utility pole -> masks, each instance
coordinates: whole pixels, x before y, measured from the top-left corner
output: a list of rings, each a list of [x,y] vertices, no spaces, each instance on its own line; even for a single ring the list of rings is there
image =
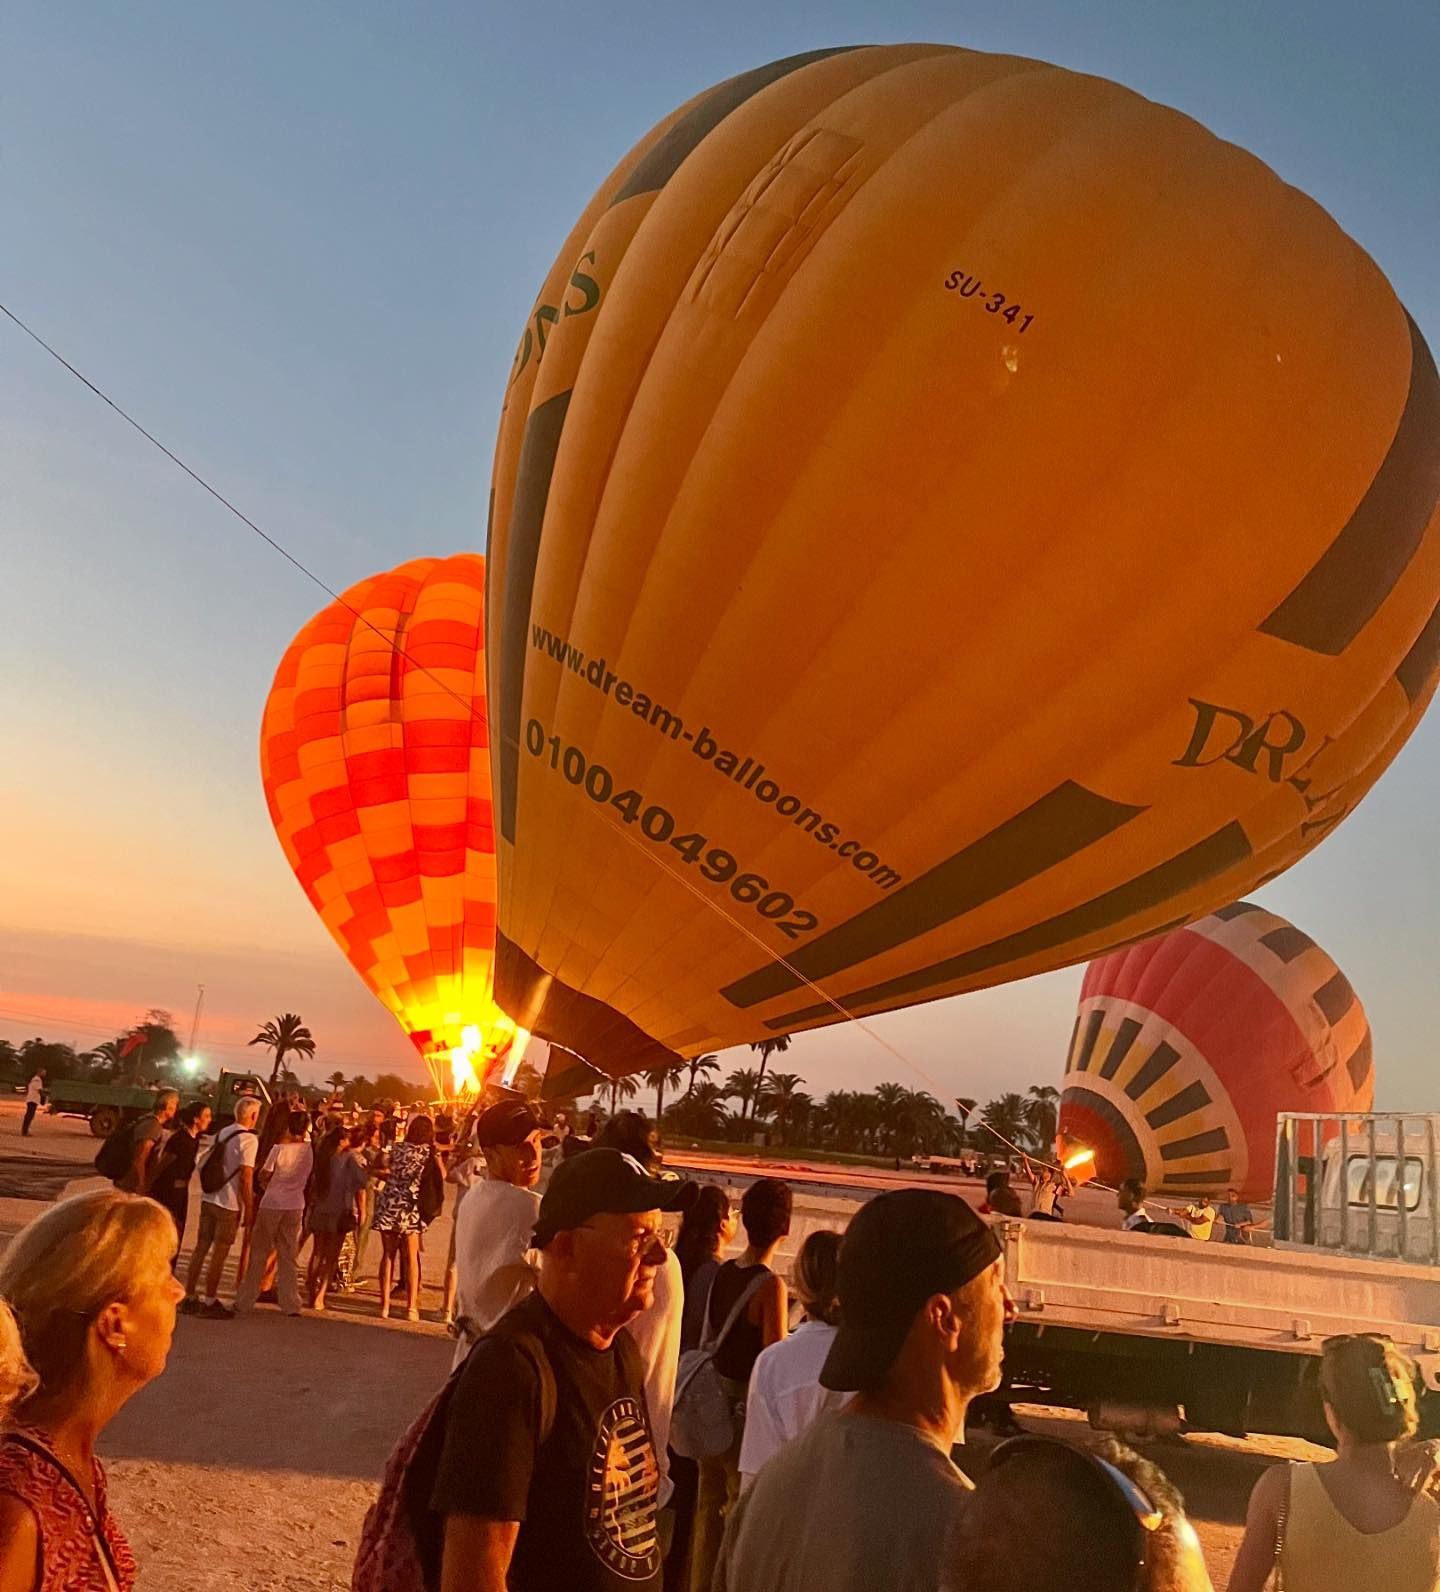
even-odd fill
[[[187,1058],[194,1056],[199,1027],[200,1017],[203,1004],[205,985],[197,984],[197,1000],[195,1006],[186,1054]]]

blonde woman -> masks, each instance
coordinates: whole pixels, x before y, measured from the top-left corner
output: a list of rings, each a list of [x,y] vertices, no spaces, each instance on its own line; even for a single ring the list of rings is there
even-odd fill
[[[1262,1592],[1278,1563],[1285,1592],[1351,1592],[1371,1586],[1390,1592],[1435,1592],[1440,1586],[1440,1505],[1420,1490],[1427,1476],[1410,1447],[1418,1422],[1414,1364],[1380,1333],[1332,1337],[1322,1345],[1320,1384],[1327,1420],[1336,1441],[1338,1455],[1332,1463],[1276,1466],[1262,1474],[1252,1493],[1244,1537],[1229,1581],[1229,1592]]]
[[[0,1393],[6,1419],[0,1434],[0,1592],[130,1592],[136,1578],[135,1560],[108,1507],[104,1470],[95,1456],[96,1439],[129,1399],[165,1369],[182,1289],[170,1270],[176,1247],[175,1227],[167,1210],[149,1199],[113,1190],[78,1195],[47,1210],[20,1233],[0,1263]]]

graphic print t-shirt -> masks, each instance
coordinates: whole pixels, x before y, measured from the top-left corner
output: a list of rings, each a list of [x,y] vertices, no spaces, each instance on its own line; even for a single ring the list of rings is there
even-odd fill
[[[536,1292],[507,1315],[507,1328],[520,1326],[539,1340],[555,1377],[555,1421],[548,1437],[540,1442],[541,1396],[537,1372],[523,1351],[500,1336],[479,1340],[459,1378],[447,1412],[445,1439],[431,1501],[434,1512],[522,1522],[507,1582],[512,1592],[634,1592],[658,1592],[661,1583],[656,1514],[659,1475],[644,1401],[643,1372],[635,1348],[623,1330],[608,1350],[597,1350],[571,1335]]]

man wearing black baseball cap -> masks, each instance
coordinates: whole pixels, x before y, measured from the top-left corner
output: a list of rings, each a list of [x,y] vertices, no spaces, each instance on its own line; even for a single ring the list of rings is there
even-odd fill
[[[486,1176],[465,1190],[456,1209],[454,1224],[458,1342],[452,1368],[458,1368],[473,1342],[526,1296],[534,1285],[534,1271],[527,1258],[541,1201],[534,1190],[540,1176],[542,1151],[557,1142],[548,1122],[527,1099],[506,1099],[485,1109],[476,1120],[474,1136],[485,1162]]]
[[[532,1239],[540,1255],[537,1288],[474,1345],[450,1397],[430,1507],[442,1535],[440,1585],[449,1592],[552,1592],[659,1592],[660,1554],[655,1521],[659,1473],[645,1405],[642,1362],[624,1326],[653,1302],[654,1278],[668,1247],[661,1215],[684,1208],[697,1189],[671,1174],[653,1175],[634,1158],[616,1149],[596,1148],[558,1165],[540,1204]]]
[[[971,1487],[949,1458],[972,1398],[999,1385],[1006,1298],[1000,1276],[1000,1246],[987,1225],[959,1197],[911,1188],[877,1196],[856,1213],[842,1241],[837,1280],[841,1324],[819,1377],[824,1387],[855,1394],[842,1410],[823,1416],[766,1464],[730,1516],[714,1583],[717,1592],[937,1592],[949,1536]]]

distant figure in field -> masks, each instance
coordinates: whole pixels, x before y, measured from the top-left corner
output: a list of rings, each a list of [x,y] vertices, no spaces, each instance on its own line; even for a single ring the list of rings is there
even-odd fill
[[[44,1101],[44,1095],[47,1078],[46,1069],[40,1068],[28,1080],[24,1096],[25,1108],[21,1131],[22,1136],[29,1136],[34,1118],[40,1106]]]

